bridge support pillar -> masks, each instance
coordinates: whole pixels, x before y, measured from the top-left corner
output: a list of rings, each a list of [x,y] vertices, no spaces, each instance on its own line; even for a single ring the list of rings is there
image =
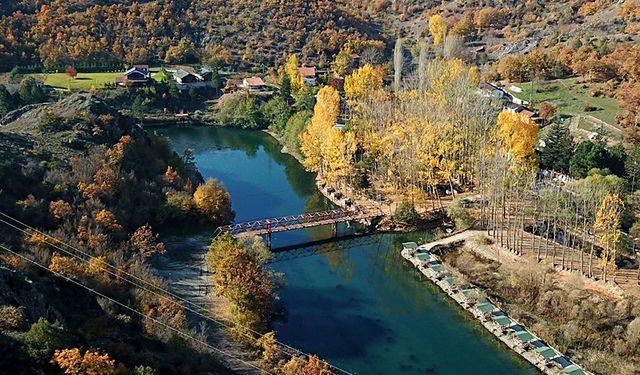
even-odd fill
[[[337,237],[338,235],[338,226],[337,222],[334,222],[332,225],[332,233],[333,237]]]
[[[269,250],[273,249],[272,248],[272,243],[271,232],[268,232],[266,235],[266,243]]]

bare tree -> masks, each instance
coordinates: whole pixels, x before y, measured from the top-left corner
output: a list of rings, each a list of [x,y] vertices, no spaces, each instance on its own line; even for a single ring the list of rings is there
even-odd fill
[[[395,44],[394,53],[394,89],[396,92],[400,91],[401,85],[403,64],[404,62],[404,57],[402,43],[402,38],[398,37]]]
[[[455,35],[446,35],[443,47],[443,56],[448,59],[455,58],[459,58],[464,60],[466,57],[466,52],[464,44],[464,40],[461,36]]]

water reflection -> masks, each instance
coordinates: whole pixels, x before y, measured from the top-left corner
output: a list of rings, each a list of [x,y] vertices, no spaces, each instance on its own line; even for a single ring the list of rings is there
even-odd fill
[[[343,246],[338,243],[326,245],[321,253],[272,263],[272,268],[285,275],[287,286],[279,292],[288,312],[287,318],[274,326],[279,339],[302,350],[315,353],[341,367],[358,374],[533,374],[538,372],[510,352],[501,347],[451,302],[449,298],[427,282],[398,255],[400,244],[410,238],[405,235],[384,235],[375,237],[376,241]],[[327,209],[332,205],[315,190],[314,175],[305,172],[292,157],[282,154],[277,142],[264,133],[229,129],[207,128],[172,128],[158,130],[171,138],[174,149],[180,153],[187,148],[194,149],[196,162],[204,177],[216,177],[230,190],[238,221],[295,214]],[[279,246],[332,237],[331,227],[273,234],[274,243]],[[412,236],[427,239],[431,233],[419,233]],[[347,230],[342,224],[340,230]]]

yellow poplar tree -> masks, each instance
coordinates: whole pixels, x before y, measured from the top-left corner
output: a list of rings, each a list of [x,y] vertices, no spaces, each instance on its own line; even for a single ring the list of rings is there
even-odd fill
[[[303,164],[307,170],[319,173],[322,177],[326,148],[326,144],[332,131],[338,117],[340,108],[340,100],[339,93],[333,88],[329,86],[325,86],[318,91],[316,103],[314,109],[314,113],[306,129],[301,135],[300,149],[304,159]]]
[[[285,66],[285,73],[290,77],[292,91],[295,93],[299,92],[305,85],[304,79],[300,73],[298,69],[300,63],[297,55],[293,54],[287,58]]]
[[[523,115],[506,111],[502,111],[498,117],[498,134],[503,146],[503,151],[508,152],[517,162],[528,162],[534,154],[538,131],[537,125],[529,118]]]
[[[599,236],[600,242],[603,248],[601,256],[601,263],[603,279],[606,283],[608,271],[614,271],[617,245],[621,237],[620,224],[620,219],[624,206],[624,201],[616,194],[605,196],[598,210],[594,227]]]
[[[379,69],[374,68],[370,64],[366,64],[359,68],[345,78],[344,86],[345,96],[348,98],[356,100],[361,99],[373,92],[374,92],[382,88],[384,73]]]
[[[434,44],[437,46],[441,44],[444,40],[446,32],[446,24],[444,18],[438,14],[433,14],[429,19],[429,30],[434,39]]]

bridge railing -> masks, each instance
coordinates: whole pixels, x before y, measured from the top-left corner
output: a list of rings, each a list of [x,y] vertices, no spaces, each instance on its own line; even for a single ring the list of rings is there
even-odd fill
[[[358,219],[367,215],[359,210],[336,209],[336,210],[321,211],[309,213],[256,220],[222,226],[217,228],[212,238],[215,238],[224,233],[229,233],[233,235],[249,232],[269,232],[278,230],[286,227],[299,225],[307,223],[315,223],[323,222],[328,220],[332,222],[339,222]]]

